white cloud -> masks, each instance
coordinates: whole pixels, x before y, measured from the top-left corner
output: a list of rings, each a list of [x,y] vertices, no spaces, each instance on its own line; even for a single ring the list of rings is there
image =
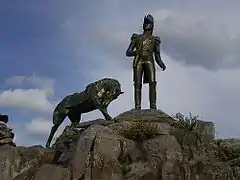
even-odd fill
[[[28,135],[30,133],[32,141],[33,140],[39,140],[42,142],[46,142],[49,134],[50,134],[51,129],[53,125],[52,121],[44,118],[38,117],[39,118],[35,118],[28,123],[27,123],[25,127]],[[56,139],[56,138],[60,136],[66,125],[69,125],[69,123],[66,118],[66,120],[63,123],[58,129],[54,136],[54,137],[52,141],[53,143]]]
[[[155,27],[154,34],[160,36],[162,40],[161,49],[164,52],[175,60],[184,62],[188,65],[200,65],[208,69],[240,68],[240,64],[238,60],[240,57],[238,46],[240,42],[240,31],[236,21],[235,24],[227,25],[227,22],[219,21],[220,18],[215,17],[201,13],[195,13],[191,11],[177,11],[172,9],[158,8],[153,8],[151,12],[155,19]],[[111,11],[108,12],[109,17],[113,17],[108,21],[104,21],[91,30],[91,36],[86,36],[88,42],[91,41],[95,44],[98,44],[98,48],[109,55],[115,55],[113,59],[121,56],[123,57],[130,40],[130,37],[133,32],[138,33],[142,33],[142,18],[144,14],[138,7],[132,12],[134,17],[138,14],[138,18],[129,18],[122,12],[121,16],[117,15]],[[83,35],[81,34],[77,34],[77,29],[81,29],[80,23],[76,19],[75,23],[74,30],[68,29],[75,38]],[[228,21],[224,15],[220,16],[226,21]],[[112,7],[111,10],[117,9],[119,7]]]
[[[24,81],[26,77],[27,76],[14,76],[12,77],[6,78],[5,80],[5,84],[10,86],[21,85]]]
[[[41,136],[46,136],[50,131],[52,124],[52,122],[43,118],[38,118],[34,119],[29,123],[26,126],[26,130],[31,134]]]
[[[28,86],[36,88],[42,89],[49,95],[53,95],[54,93],[54,86],[55,80],[51,78],[47,77],[40,76],[36,76],[34,73],[32,76],[16,76],[10,77],[5,79],[5,84],[9,86],[16,87]]]
[[[43,112],[48,112],[46,113],[52,112],[54,107],[55,103],[51,102],[50,99],[53,96],[54,92],[54,80],[49,78],[33,75],[28,77],[24,76],[14,76],[6,79],[5,82],[8,87],[21,87],[16,89],[10,88],[1,92],[0,93],[0,107],[16,108],[20,108],[30,110],[38,111]],[[32,88],[24,88],[26,87],[34,87]]]
[[[229,68],[233,68],[240,67],[238,61],[240,54],[237,49],[240,39],[240,32],[237,33],[233,39],[230,32],[233,27],[225,26],[218,21],[215,22],[212,18],[201,16],[193,13],[181,12],[174,11],[170,10],[160,9],[153,13],[155,15],[156,23],[156,28],[155,33],[160,35],[163,41],[162,46],[162,50],[170,56],[178,60],[184,61],[186,64],[195,65],[200,65],[206,68],[210,69]]]
[[[39,89],[15,89],[13,90],[7,90],[0,93],[0,106],[3,107],[8,107],[23,108],[25,109],[38,111],[45,112],[52,112],[53,108],[53,105],[48,99],[47,93],[43,90]]]

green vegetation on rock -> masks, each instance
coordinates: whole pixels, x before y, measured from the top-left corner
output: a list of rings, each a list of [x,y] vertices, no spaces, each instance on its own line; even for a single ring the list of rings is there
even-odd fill
[[[197,131],[195,131],[195,128],[197,125],[198,116],[192,116],[191,112],[189,117],[185,117],[184,115],[180,113],[176,113],[176,114],[172,116],[177,120],[171,124],[172,126],[172,130],[171,128],[170,134],[174,136],[176,138],[183,149],[187,147],[188,146],[196,146],[197,148],[201,148],[199,147],[202,142],[202,141],[201,137]]]
[[[156,137],[158,135],[157,126],[150,122],[142,120],[138,120],[134,122],[134,125],[130,126],[132,127],[128,129],[124,129],[121,131],[121,135],[126,138],[129,139],[133,140],[140,143],[146,140]]]
[[[223,161],[223,162],[232,160],[240,157],[240,151],[238,150],[233,149],[231,146],[224,144],[224,140],[219,139],[215,141],[216,145],[216,152],[217,156],[219,159],[219,160]]]

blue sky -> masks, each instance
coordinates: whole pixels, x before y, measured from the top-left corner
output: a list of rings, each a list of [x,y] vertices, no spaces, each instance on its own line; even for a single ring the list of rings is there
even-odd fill
[[[119,79],[126,93],[109,107],[110,114],[114,116],[133,107],[131,59],[125,57],[125,51],[128,45],[132,32],[141,33],[141,25],[143,16],[147,13],[153,14],[155,18],[155,34],[160,36],[162,40],[162,55],[168,69],[163,73],[158,67],[158,107],[170,114],[180,111],[187,115],[191,112],[199,114],[202,119],[214,121],[219,137],[239,137],[238,126],[238,110],[240,99],[239,92],[240,84],[236,79],[240,74],[240,69],[238,45],[240,41],[240,29],[237,18],[239,14],[239,2],[228,2],[221,0],[205,1],[196,1],[184,0],[185,3],[174,0],[159,1],[155,0],[149,1],[138,0],[86,1],[43,0],[39,1],[0,1],[0,60],[1,64],[0,79],[0,101],[1,113],[10,115],[10,124],[16,135],[16,142],[21,145],[44,144],[51,126],[52,110],[61,99],[68,94],[83,90],[88,83],[107,76]],[[83,116],[83,120],[91,120],[102,116],[99,112],[95,111]],[[143,107],[148,108],[148,88],[144,87]],[[65,125],[69,122],[66,118]]]

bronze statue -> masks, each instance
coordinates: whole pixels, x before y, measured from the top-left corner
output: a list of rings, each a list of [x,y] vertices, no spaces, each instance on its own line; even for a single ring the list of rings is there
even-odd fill
[[[107,107],[113,100],[117,99],[120,94],[124,94],[121,91],[121,85],[117,80],[109,78],[104,78],[88,85],[84,91],[70,95],[66,96],[56,107],[53,113],[53,122],[54,126],[52,128],[48,139],[45,147],[49,147],[53,137],[58,128],[62,123],[67,116],[70,120],[72,126],[79,124],[81,118],[81,114],[89,112],[97,109],[101,111],[106,120],[110,120],[113,118],[108,114]]]
[[[155,56],[155,60],[157,64],[161,67],[163,71],[167,68],[166,67],[161,58],[160,53],[160,45],[161,41],[159,36],[154,36],[152,35],[154,27],[154,19],[152,15],[149,14],[144,17],[143,27],[144,33],[140,34],[133,33],[130,44],[126,52],[126,57],[134,57],[133,64],[133,73],[134,89],[135,109],[141,109],[141,101],[142,79],[143,76],[143,83],[149,83],[149,93],[150,109],[156,109],[156,83],[155,73],[156,75],[155,69],[155,65],[153,57],[153,53]]]

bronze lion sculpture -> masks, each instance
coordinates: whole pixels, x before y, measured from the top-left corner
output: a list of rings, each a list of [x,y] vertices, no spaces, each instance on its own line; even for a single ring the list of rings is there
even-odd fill
[[[84,91],[75,93],[67,96],[57,105],[53,113],[53,126],[52,128],[46,144],[46,148],[50,146],[52,139],[55,133],[66,117],[68,117],[71,122],[71,127],[79,123],[81,119],[81,114],[84,113],[90,112],[97,109],[101,111],[101,112],[107,121],[112,119],[107,110],[108,105],[114,100],[118,98],[119,95],[123,94],[120,83],[115,79],[109,78],[105,78],[97,81],[88,85]]]

